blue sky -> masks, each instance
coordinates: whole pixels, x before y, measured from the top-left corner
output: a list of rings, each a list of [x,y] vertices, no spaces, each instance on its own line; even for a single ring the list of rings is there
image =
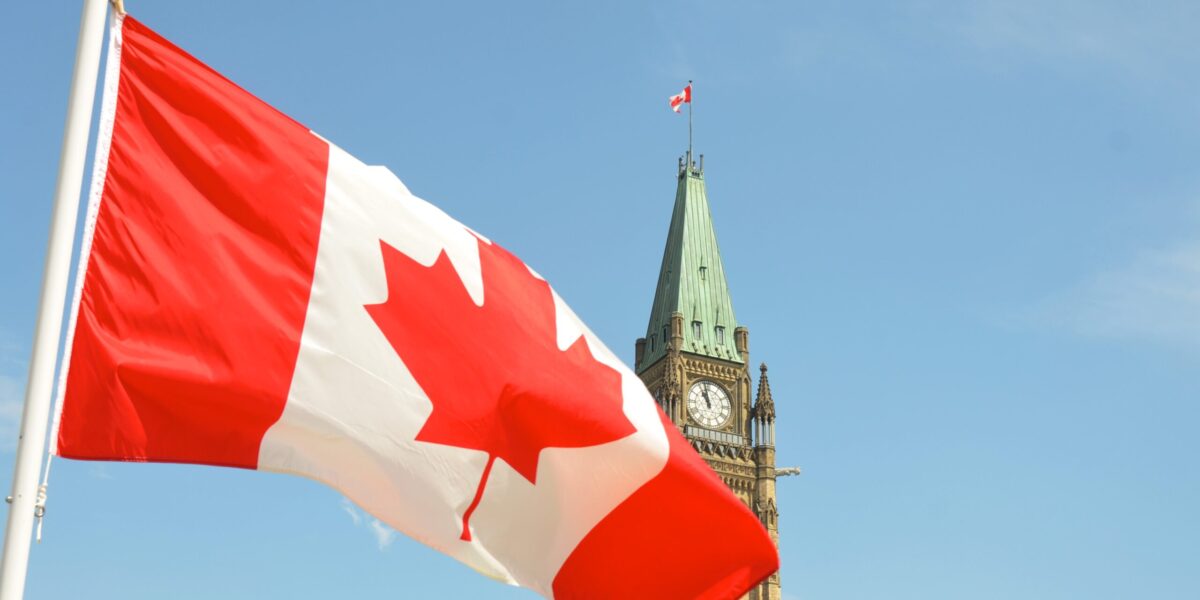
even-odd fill
[[[494,3],[405,6],[389,2],[130,2],[131,13],[251,91],[367,162],[388,165],[415,192],[516,252],[543,274],[601,338],[628,360],[645,327],[674,191],[675,158],[686,148],[686,119],[669,112],[665,98],[695,78],[696,150],[705,154],[709,195],[739,320],[751,329],[752,361],[768,361],[778,409],[780,463],[804,467],[803,476],[780,480],[783,583],[787,598],[1194,598],[1200,595],[1200,435],[1200,36],[1200,4],[1031,1]],[[28,589],[30,598],[391,597],[533,597],[529,592],[502,587],[378,525],[331,490],[298,478],[214,468],[74,462],[55,461],[44,543],[34,549]],[[0,102],[0,345],[0,434],[11,440],[22,397],[79,12],[77,2],[21,2],[8,8]],[[12,442],[0,449],[0,462],[11,464]]]

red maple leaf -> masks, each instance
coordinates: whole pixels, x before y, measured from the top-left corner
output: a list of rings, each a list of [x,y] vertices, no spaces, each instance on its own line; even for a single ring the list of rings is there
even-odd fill
[[[495,459],[500,458],[535,485],[539,454],[546,447],[574,448],[598,445],[623,438],[636,430],[624,415],[620,374],[595,359],[582,335],[565,352],[557,347],[554,301],[548,283],[533,276],[520,260],[495,244],[478,241],[484,290],[482,307],[474,303],[444,251],[429,268],[380,241],[389,294],[386,302],[365,307],[433,404],[433,410],[415,440],[483,451],[489,455],[474,498],[464,513],[462,539],[470,541],[469,518],[480,501]]]

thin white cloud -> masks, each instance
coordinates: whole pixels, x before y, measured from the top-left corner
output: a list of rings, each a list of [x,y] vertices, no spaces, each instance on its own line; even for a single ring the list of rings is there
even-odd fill
[[[15,374],[26,371],[27,362],[20,348],[6,332],[0,331],[0,451],[11,451],[15,448],[24,399],[25,378]]]
[[[25,370],[28,364],[19,348],[19,346],[3,337],[0,337],[0,368],[21,370]]]
[[[343,497],[340,504],[341,508],[351,519],[356,528],[366,525],[366,529],[372,534],[380,551],[384,550],[394,542],[397,533],[386,525],[364,512],[348,499]]]
[[[371,531],[375,537],[378,547],[381,551],[387,548],[394,540],[396,535],[395,531],[376,519],[371,519],[370,526]]]
[[[115,478],[102,463],[96,463],[89,469],[88,474],[91,478],[101,480],[114,480]]]
[[[1200,350],[1200,240],[1180,244],[1163,250],[1146,251],[1127,264],[1101,272],[1050,300],[1050,315],[1079,333],[1096,336],[1164,342]]]
[[[924,2],[918,4],[926,14],[951,33],[962,37],[968,44],[993,55],[1008,55],[1034,60],[1044,64],[1087,65],[1110,70],[1127,79],[1158,83],[1168,82],[1195,90],[1196,83],[1191,75],[1200,65],[1200,39],[1194,34],[1200,23],[1200,5],[1190,1],[1170,0],[1146,4],[1098,0],[1064,0],[1053,2],[1038,0],[977,0],[963,3]]]
[[[802,19],[790,25],[781,39],[782,77],[802,75],[811,64],[844,64],[853,70],[868,66],[895,70],[911,68],[912,53],[897,51],[893,38],[914,39],[941,47],[950,60],[964,62],[983,70],[1042,69],[1062,75],[1108,82],[1152,106],[1182,114],[1181,125],[1189,127],[1200,121],[1200,78],[1193,76],[1200,68],[1200,3],[1189,0],[1163,0],[1146,4],[1110,0],[903,0],[874,8],[869,19],[847,18],[838,11],[817,11],[812,19]]]
[[[362,522],[362,518],[361,514],[355,505],[347,499],[343,497],[340,504],[343,511],[350,516],[355,526],[359,526]]]
[[[0,375],[0,450],[11,450],[15,448],[18,429],[22,411],[24,391],[24,380],[16,377],[5,375]]]

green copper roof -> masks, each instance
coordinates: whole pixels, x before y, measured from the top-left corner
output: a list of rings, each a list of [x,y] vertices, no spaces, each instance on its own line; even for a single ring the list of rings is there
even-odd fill
[[[703,172],[690,165],[680,169],[676,197],[648,327],[643,359],[635,368],[640,372],[656,362],[666,354],[671,315],[677,312],[683,316],[683,352],[728,360],[741,364],[742,360],[735,346],[734,333],[737,324],[707,199]]]

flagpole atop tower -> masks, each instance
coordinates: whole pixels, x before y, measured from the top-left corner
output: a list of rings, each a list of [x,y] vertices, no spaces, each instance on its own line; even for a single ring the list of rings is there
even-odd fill
[[[0,562],[0,600],[20,600],[24,591],[35,513],[39,508],[39,475],[43,464],[52,392],[76,223],[104,32],[107,0],[84,0],[68,103],[68,107],[53,204],[52,217],[24,405],[18,441],[3,552]]]
[[[689,169],[692,169],[690,164],[693,150],[693,131],[692,122],[694,101],[693,96],[694,96],[693,81],[689,79],[688,84],[689,91],[688,102],[689,116],[688,127],[689,135],[688,158],[689,164],[685,166]]]

